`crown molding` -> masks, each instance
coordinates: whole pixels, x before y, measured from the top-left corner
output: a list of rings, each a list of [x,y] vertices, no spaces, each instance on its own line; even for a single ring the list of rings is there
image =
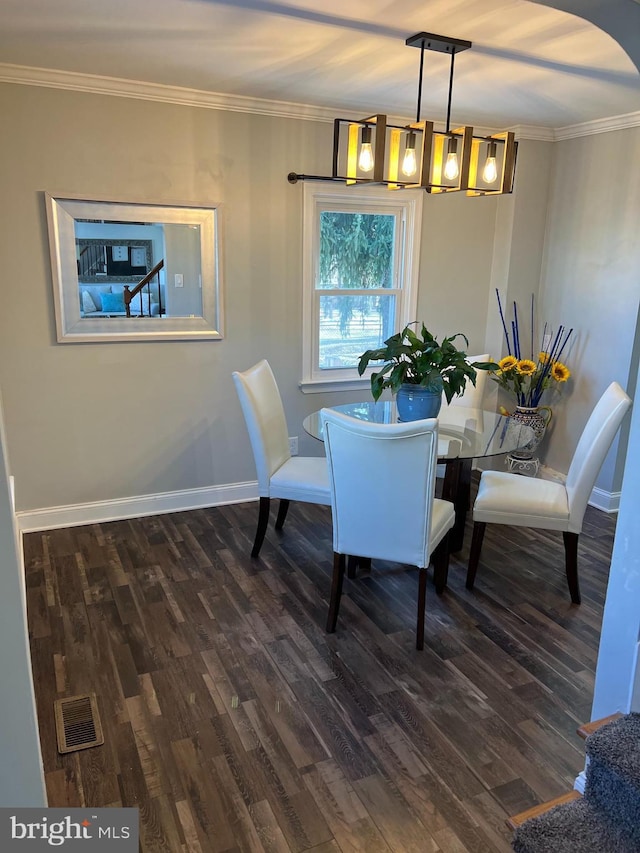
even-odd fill
[[[506,129],[515,133],[516,139],[520,140],[523,139],[538,141],[555,142],[555,133],[552,128],[530,125],[516,125]]]
[[[329,122],[346,115],[345,110],[282,101],[227,94],[113,77],[10,64],[0,63],[0,82],[76,91],[94,94],[108,95],[203,108],[295,119]],[[529,125],[519,125],[508,128],[516,133],[516,138],[551,142],[640,126],[640,111],[625,115],[610,117],[554,129]],[[473,127],[476,131],[490,135],[495,130]]]
[[[632,113],[595,120],[588,122],[557,128],[554,133],[556,141],[562,140],[631,128],[640,126],[640,110]]]
[[[307,120],[333,121],[337,114],[336,110],[291,102],[268,100],[237,95],[231,95],[181,87],[96,75],[0,63],[0,82],[11,83],[138,99],[211,109]]]

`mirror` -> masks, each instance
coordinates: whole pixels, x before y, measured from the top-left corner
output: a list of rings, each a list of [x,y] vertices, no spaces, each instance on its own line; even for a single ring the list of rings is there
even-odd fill
[[[220,277],[218,251],[218,209],[91,200],[72,197],[54,197],[45,193],[52,267],[57,335],[58,342],[93,342],[97,341],[218,339],[222,337]]]

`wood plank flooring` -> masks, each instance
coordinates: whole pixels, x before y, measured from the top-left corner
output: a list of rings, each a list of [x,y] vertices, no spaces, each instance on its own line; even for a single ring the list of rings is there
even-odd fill
[[[452,558],[447,591],[439,598],[429,582],[424,652],[414,650],[417,573],[405,566],[378,563],[346,585],[336,635],[325,635],[332,556],[330,508],[293,503],[282,535],[270,528],[259,561],[249,558],[257,517],[257,504],[251,503],[25,535],[24,539],[32,658],[49,805],[138,806],[141,818],[141,847],[144,851],[345,853],[353,851],[487,853],[511,850],[505,818],[566,792],[584,765],[584,750],[575,728],[589,718],[596,659],[615,519],[589,507],[579,550],[582,606],[571,605],[563,571],[561,534],[488,526],[474,592],[464,587],[470,531],[467,527],[464,549]],[[97,693],[106,744],[63,756],[56,751],[53,700],[87,691]]]

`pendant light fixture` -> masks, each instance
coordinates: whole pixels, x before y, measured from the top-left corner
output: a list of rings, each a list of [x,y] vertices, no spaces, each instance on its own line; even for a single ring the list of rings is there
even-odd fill
[[[513,132],[499,132],[486,136],[474,135],[473,127],[467,125],[451,130],[450,123],[455,56],[472,47],[472,42],[421,32],[407,39],[405,45],[421,49],[416,114],[416,121],[404,127],[388,123],[386,115],[380,114],[361,120],[334,119],[333,167],[331,176],[315,176],[290,173],[288,178],[291,183],[306,179],[342,181],[348,185],[365,184],[383,184],[391,189],[422,188],[431,194],[462,191],[472,196],[511,193],[513,188],[517,144]],[[433,121],[420,119],[425,51],[435,51],[450,54],[450,67],[445,130],[436,130]]]

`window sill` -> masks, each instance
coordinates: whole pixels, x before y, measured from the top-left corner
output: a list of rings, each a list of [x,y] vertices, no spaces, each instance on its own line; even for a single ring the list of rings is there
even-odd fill
[[[363,389],[370,389],[371,383],[369,377],[361,379],[355,379],[341,380],[337,379],[327,380],[316,380],[300,381],[299,387],[303,393],[307,394],[312,393],[323,393],[331,391],[359,391]]]

